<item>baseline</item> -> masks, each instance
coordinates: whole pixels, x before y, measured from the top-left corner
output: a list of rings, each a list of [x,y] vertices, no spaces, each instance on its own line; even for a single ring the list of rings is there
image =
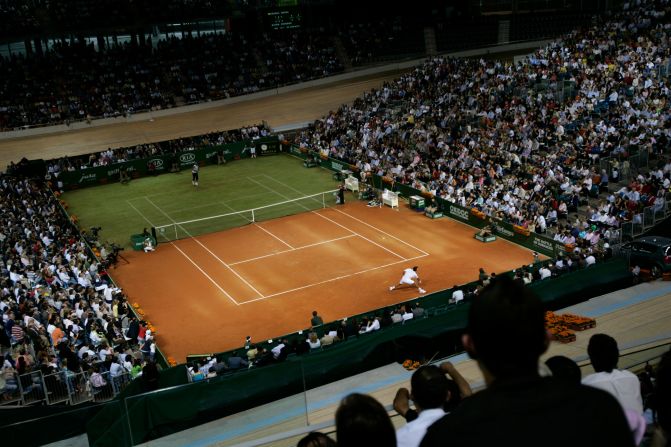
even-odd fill
[[[388,267],[428,256],[429,255],[421,255],[411,258],[405,259],[379,266],[359,271],[345,275],[341,275],[337,277],[309,284],[299,287],[276,293],[270,294],[250,300],[240,302],[239,305],[243,305],[293,292],[340,280],[345,279]]]

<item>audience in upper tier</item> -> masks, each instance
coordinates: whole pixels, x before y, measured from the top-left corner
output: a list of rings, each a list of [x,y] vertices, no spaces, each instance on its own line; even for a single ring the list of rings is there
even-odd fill
[[[515,65],[494,60],[432,58],[425,64],[317,120],[297,140],[304,147],[357,166],[361,170],[386,177],[392,182],[404,183],[463,206],[477,208],[490,215],[540,234],[553,229],[562,242],[590,246],[616,236],[621,222],[641,223],[644,207],[652,206],[656,212],[665,208],[671,184],[671,162],[668,157],[671,125],[667,104],[671,94],[667,78],[657,72],[668,61],[669,7],[667,2],[644,1],[585,30],[575,31],[535,52],[532,57]],[[597,195],[600,188],[621,178],[629,184],[612,194],[584,218],[566,220],[588,197]],[[659,159],[649,172],[632,176],[630,157],[635,150]],[[613,161],[607,164],[600,162],[608,156]]]
[[[151,42],[117,45],[98,52],[92,44],[78,42],[57,44],[40,56],[14,56],[0,59],[0,131],[35,125],[56,124],[126,116],[141,111],[159,110],[187,104],[223,99],[332,75],[342,71],[343,66],[336,56],[334,47],[325,34],[316,31],[306,32],[307,37],[293,34],[284,39],[268,35],[254,36],[254,41],[242,34],[208,34],[198,37],[187,36],[158,41],[153,47]]]

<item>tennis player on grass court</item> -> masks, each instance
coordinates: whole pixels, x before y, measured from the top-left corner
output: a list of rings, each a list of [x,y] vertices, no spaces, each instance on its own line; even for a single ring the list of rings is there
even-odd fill
[[[192,169],[192,185],[194,186],[198,186],[199,182],[199,167],[198,163],[194,163]]]
[[[421,281],[417,273],[418,266],[413,266],[415,267],[405,269],[403,272],[403,276],[399,282],[396,286],[390,286],[389,289],[391,292],[397,288],[401,288],[405,286],[416,287],[419,291],[420,294],[426,293],[426,290],[425,290],[419,286]]]

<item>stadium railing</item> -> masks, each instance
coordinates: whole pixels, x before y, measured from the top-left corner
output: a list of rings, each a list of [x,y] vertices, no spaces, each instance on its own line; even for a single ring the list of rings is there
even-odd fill
[[[249,441],[236,443],[236,447],[259,447],[275,445],[294,445],[304,436],[311,432],[316,431],[326,434],[335,439],[335,418],[317,423],[309,424],[304,427],[298,427],[288,430],[284,428],[275,433]],[[642,347],[635,347],[631,349],[621,351],[618,363],[619,369],[628,370],[636,374],[645,366],[649,365],[654,366],[658,364],[661,358],[669,349],[671,342],[668,338],[662,338]],[[393,408],[393,403],[381,402],[389,414],[395,424],[404,424],[403,419]],[[575,359],[578,363],[583,377],[593,371],[590,360],[583,361]],[[436,365],[446,361],[453,361],[455,355],[429,362]],[[476,392],[482,388],[482,384],[470,384]],[[268,405],[280,407],[282,403]],[[365,383],[360,385],[365,386]]]

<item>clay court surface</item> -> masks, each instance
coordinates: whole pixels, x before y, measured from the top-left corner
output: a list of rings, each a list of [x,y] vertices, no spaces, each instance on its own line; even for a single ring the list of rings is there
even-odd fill
[[[474,229],[446,218],[431,220],[404,207],[397,211],[386,208],[367,208],[363,202],[351,201],[343,207],[310,212],[177,242],[162,244],[155,253],[123,252],[130,264],[121,263],[111,273],[128,294],[130,303],[139,303],[157,329],[159,346],[165,354],[181,362],[187,354],[218,352],[242,346],[245,335],[252,335],[257,342],[306,328],[312,311],[317,310],[329,321],[412,299],[418,293],[414,290],[388,291],[388,286],[398,281],[404,268],[420,265],[419,273],[429,293],[475,280],[480,266],[491,272],[506,271],[531,261],[530,251],[504,241],[483,244],[473,239]],[[386,74],[284,93],[271,97],[142,121],[115,124],[0,141],[0,166],[24,157],[46,159],[199,134],[253,124],[265,120],[273,127],[317,119],[340,104],[350,102],[358,95],[395,77],[398,73]]]
[[[399,280],[403,269],[418,265],[424,288],[430,293],[475,280],[479,266],[492,273],[510,270],[531,261],[530,251],[504,241],[483,244],[473,238],[474,229],[446,218],[433,220],[408,209],[370,208],[362,202],[354,202],[341,207],[322,209],[194,238],[161,244],[155,253],[132,252],[127,255],[130,264],[121,263],[111,273],[128,295],[130,302],[139,302],[151,322],[157,327],[159,344],[164,353],[181,361],[188,354],[212,353],[240,347],[248,334],[257,342],[307,328],[312,310],[317,310],[329,321],[409,300],[419,295],[415,289],[389,291],[388,287]]]

